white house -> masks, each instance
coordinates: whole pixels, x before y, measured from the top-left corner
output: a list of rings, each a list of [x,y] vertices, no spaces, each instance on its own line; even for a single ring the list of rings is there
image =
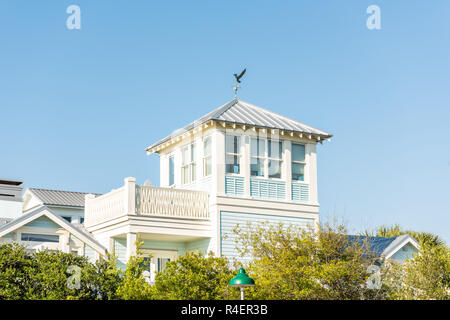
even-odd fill
[[[0,179],[0,219],[2,219],[3,223],[8,222],[13,219],[19,217],[22,213],[22,197],[23,181],[6,179]],[[0,225],[2,224],[0,221]]]
[[[93,261],[106,256],[106,249],[85,230],[82,224],[84,219],[84,200],[86,193],[30,188],[25,191],[23,198],[23,205],[20,201],[20,208],[15,219],[7,219],[6,223],[0,224],[0,243],[11,242],[15,242],[24,245],[27,250],[57,250],[82,256],[86,256],[89,260]],[[3,212],[3,208],[0,204],[0,213]]]
[[[303,227],[316,227],[319,219],[316,145],[332,138],[330,134],[240,100],[234,99],[146,148],[147,154],[158,153],[160,160],[160,187],[137,185],[134,177],[125,178],[123,185],[103,195],[32,188],[26,190],[23,199],[23,215],[8,223],[0,226],[0,241],[17,241],[25,244],[31,250],[46,248],[84,255],[93,260],[105,255],[106,251],[113,252],[117,256],[119,267],[124,268],[128,258],[136,253],[136,241],[138,234],[143,242],[142,254],[152,256],[150,263],[151,279],[163,268],[166,262],[191,251],[210,252],[233,259],[238,257],[232,229],[238,224],[265,222]],[[417,252],[418,244],[410,237],[367,239],[380,256],[389,259],[405,259]]]
[[[143,252],[153,254],[152,272],[162,268],[165,262],[189,251],[212,251],[218,255],[237,257],[232,229],[238,223],[269,221],[273,223],[282,222],[304,227],[309,225],[314,227],[319,220],[319,210],[317,176],[316,144],[331,138],[330,134],[243,101],[235,99],[146,148],[147,154],[158,153],[160,158],[160,187],[136,185],[134,178],[126,178],[123,186],[101,196],[87,195],[85,207],[85,226],[100,243],[118,256],[119,261],[123,266],[135,250],[135,243],[138,233],[143,241]]]

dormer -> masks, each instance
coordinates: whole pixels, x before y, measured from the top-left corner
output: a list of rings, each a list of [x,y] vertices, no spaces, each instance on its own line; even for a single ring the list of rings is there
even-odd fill
[[[152,145],[146,148],[147,153],[158,153],[160,157],[160,187],[167,187],[208,191],[212,197],[217,196],[318,204],[317,192],[316,144],[331,138],[331,134],[317,129],[238,99],[234,99]]]

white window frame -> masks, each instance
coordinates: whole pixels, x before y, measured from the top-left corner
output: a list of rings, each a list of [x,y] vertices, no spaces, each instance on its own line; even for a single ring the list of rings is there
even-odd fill
[[[203,177],[207,177],[212,175],[212,137],[210,136],[205,136],[202,141],[203,151],[203,157],[202,159],[203,169],[202,171]],[[206,155],[205,150],[206,150],[205,146],[205,142],[208,140],[209,140],[210,146],[210,154],[208,155]],[[207,170],[207,161],[209,160],[211,164],[211,172],[208,173]]]
[[[305,143],[293,142],[291,144],[291,178],[292,182],[303,183],[307,182],[306,181],[306,169],[307,165],[306,160],[306,145]],[[293,146],[296,145],[303,145],[305,150],[304,161],[294,161],[293,158]],[[294,180],[293,177],[293,164],[302,164],[304,169],[304,171],[303,180]]]
[[[172,153],[168,155],[168,185],[169,187],[174,186],[176,181],[175,176],[175,155]],[[171,180],[170,182],[171,176],[171,167],[170,163],[172,158],[173,166],[173,182],[171,185]]]
[[[250,137],[250,155],[249,153],[250,161],[250,178],[261,179],[284,180],[283,172],[284,166],[284,161],[283,157],[284,153],[284,141],[280,139],[270,139],[272,138],[253,136],[255,137]],[[262,176],[251,175],[251,171],[252,159],[259,159],[263,161],[263,165],[264,171]],[[269,157],[269,141],[277,142],[281,142],[281,157],[279,158]],[[264,141],[264,155],[260,155],[252,156],[252,140],[257,140]],[[276,161],[280,162],[280,178],[274,177],[269,177],[269,161]]]
[[[227,133],[228,134],[225,134],[225,175],[242,176],[243,174],[242,169],[242,135],[236,134],[231,134]],[[227,162],[227,157],[229,156],[238,157],[239,169],[239,173],[227,172],[227,167],[228,163]],[[238,151],[238,153],[227,152],[227,137],[237,137],[239,142]]]
[[[181,169],[182,177],[181,175],[182,184],[184,185],[192,183],[196,181],[196,153],[191,151],[196,151],[196,147],[197,147],[195,142],[191,143],[186,145],[181,148],[182,158],[181,165]],[[187,151],[186,155],[188,158],[188,162],[185,162],[185,149],[188,148],[188,153]],[[185,180],[186,176],[185,174],[185,170],[187,170],[187,181]]]

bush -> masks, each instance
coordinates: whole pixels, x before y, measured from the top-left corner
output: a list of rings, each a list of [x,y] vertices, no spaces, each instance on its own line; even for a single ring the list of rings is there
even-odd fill
[[[187,253],[187,254],[167,263],[163,271],[157,274],[154,287],[155,298],[159,299],[182,300],[201,300],[231,299],[238,297],[238,291],[228,287],[228,283],[233,277],[235,273],[230,267],[227,259],[220,257],[213,257],[211,253],[206,257],[199,253]]]

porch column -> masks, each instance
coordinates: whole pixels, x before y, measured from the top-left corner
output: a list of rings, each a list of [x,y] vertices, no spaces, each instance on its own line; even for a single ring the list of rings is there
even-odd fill
[[[126,261],[128,261],[131,256],[135,256],[136,254],[136,246],[137,234],[135,233],[127,233],[127,238],[126,257]]]
[[[124,181],[125,197],[124,202],[125,213],[128,215],[135,215],[136,213],[136,179],[133,177],[128,177],[124,179]]]

